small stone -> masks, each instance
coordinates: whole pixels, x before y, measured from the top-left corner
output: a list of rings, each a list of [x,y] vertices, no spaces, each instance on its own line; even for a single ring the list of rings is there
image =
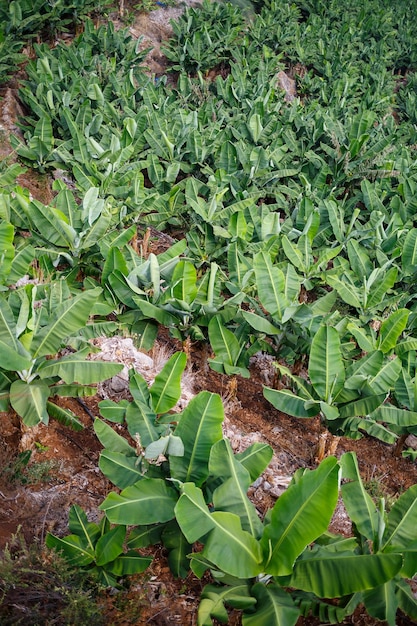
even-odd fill
[[[417,436],[410,434],[405,441],[405,445],[410,448],[417,450]]]

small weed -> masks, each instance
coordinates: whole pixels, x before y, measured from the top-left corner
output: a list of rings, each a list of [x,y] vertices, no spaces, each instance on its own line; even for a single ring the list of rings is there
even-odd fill
[[[4,626],[10,626],[23,623],[27,626],[35,626],[41,624],[48,626],[57,625],[68,626],[78,623],[93,626],[103,626],[105,622],[100,608],[96,602],[92,591],[86,591],[82,585],[82,579],[77,579],[66,563],[57,553],[50,551],[36,543],[27,545],[19,530],[4,551],[0,563],[0,623]]]
[[[383,498],[385,501],[385,507],[388,513],[396,501],[396,497],[389,494],[385,485],[384,484],[384,480],[386,477],[386,473],[378,476],[374,475],[375,467],[374,468],[369,479],[364,481],[364,485],[365,489],[374,501],[375,503],[379,502]]]
[[[162,8],[173,7],[177,6],[176,0],[140,0],[140,2],[134,6],[134,9],[139,12],[148,12]]]

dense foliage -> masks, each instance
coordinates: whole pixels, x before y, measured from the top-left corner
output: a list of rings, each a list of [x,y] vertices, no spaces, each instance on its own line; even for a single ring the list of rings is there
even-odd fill
[[[111,374],[101,365],[86,361],[88,338],[127,329],[145,350],[152,346],[161,323],[177,338],[210,342],[210,367],[227,375],[249,376],[249,358],[261,349],[279,358],[280,389],[265,388],[264,395],[276,408],[302,419],[319,415],[330,432],[358,438],[366,433],[392,445],[400,435],[417,432],[416,315],[417,230],[416,17],[406,2],[298,0],[292,3],[268,0],[245,16],[235,5],[204,2],[200,9],[187,8],[164,47],[174,82],[146,74],[145,53],[126,31],[88,21],[71,45],[36,43],[19,93],[27,113],[12,144],[23,165],[56,174],[54,201],[47,207],[15,184],[16,166],[2,167],[0,198],[0,341],[5,358],[0,365],[0,402],[10,403],[29,426],[53,416],[66,421],[49,400],[52,390],[77,395],[89,392],[77,382],[90,383]],[[200,394],[174,427],[165,415],[174,404],[184,359],[178,355],[150,390],[138,375],[131,377],[132,406],[106,406],[102,416],[123,423],[144,452],[144,459],[104,421],[97,421],[96,432],[104,447],[101,468],[120,489],[102,504],[108,520],[93,526],[77,507],[71,513],[72,538],[65,543],[73,560],[109,581],[147,566],[130,551],[161,540],[169,548],[172,571],[185,576],[192,544],[198,540],[205,548],[191,557],[191,566],[200,576],[209,566],[226,586],[206,589],[199,623],[224,618],[223,601],[245,610],[244,624],[267,622],[293,624],[300,612],[314,611],[324,620],[338,622],[362,601],[370,614],[394,624],[398,605],[415,618],[417,607],[402,578],[415,574],[415,488],[404,494],[389,516],[370,505],[353,458],[330,459],[313,472],[294,477],[294,502],[323,488],[323,498],[310,504],[319,514],[309,533],[287,547],[285,520],[296,515],[290,496],[281,498],[262,524],[245,493],[268,461],[266,451],[248,451],[236,459],[220,432],[222,409],[214,395]],[[13,55],[21,48],[7,44],[55,25],[53,11],[59,11],[63,27],[76,19],[79,3],[55,4],[48,20],[45,5],[29,11],[24,1],[0,4],[4,17],[0,54]],[[337,498],[340,472],[346,481],[341,491],[358,536],[349,541],[324,535]],[[158,257],[128,243],[149,228],[167,232],[178,241]],[[145,514],[150,496],[165,504],[163,520]],[[199,415],[209,440],[200,446],[195,415]],[[244,550],[231,546],[230,566],[222,555],[231,536]],[[125,526],[137,526],[124,554]],[[309,378],[294,376],[293,364],[304,366]],[[68,300],[78,313],[74,319],[65,313]],[[201,530],[197,537],[187,520],[190,516]],[[334,607],[319,599],[343,597]],[[151,462],[161,454],[168,458],[160,467]],[[68,356],[59,351],[69,344],[74,352]]]

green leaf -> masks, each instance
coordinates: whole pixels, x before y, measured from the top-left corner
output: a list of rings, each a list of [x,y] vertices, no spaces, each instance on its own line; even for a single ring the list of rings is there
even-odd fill
[[[111,378],[119,373],[123,368],[123,364],[113,363],[105,361],[86,360],[84,351],[80,352],[74,353],[56,360],[47,360],[38,368],[39,376],[42,378],[58,377],[68,384],[76,382],[87,385]]]
[[[168,561],[171,572],[177,578],[186,578],[189,572],[190,566],[190,561],[187,555],[190,551],[192,546],[186,539],[178,525],[177,520],[173,520],[168,522],[162,532],[162,541],[164,545],[168,550]]]
[[[112,562],[106,564],[105,571],[109,572],[118,578],[142,573],[147,569],[152,562],[152,557],[146,557],[140,556],[136,551],[130,551],[119,556]]]
[[[395,593],[396,581],[390,580],[384,584],[363,593],[363,602],[369,614],[373,617],[387,622],[389,626],[396,626],[396,616],[398,605],[398,601]]]
[[[0,353],[1,355],[0,368],[6,371],[17,371],[28,370],[32,365],[32,361],[29,359],[22,356],[12,348],[9,344],[4,342],[5,341],[0,340]]]
[[[165,413],[175,406],[181,395],[181,378],[186,365],[187,358],[185,352],[178,352],[171,356],[159,374],[155,378],[150,390],[153,408],[156,414],[161,414]]]
[[[406,327],[410,311],[406,309],[399,309],[389,315],[389,317],[382,322],[379,334],[378,350],[380,350],[385,354],[394,349],[398,342],[399,337]]]
[[[99,467],[103,474],[115,485],[119,488],[123,489],[134,484],[143,478],[143,472],[138,464],[139,458],[136,456],[128,456],[122,452],[116,452],[109,450],[103,450],[100,455],[99,462]]]
[[[266,468],[271,460],[273,455],[273,449],[267,444],[259,442],[255,442],[242,452],[235,455],[236,459],[248,470],[252,482],[254,482]]]
[[[289,304],[284,294],[285,284],[285,280],[283,272],[278,268],[273,265],[269,254],[264,252],[260,252],[254,255],[253,267],[254,267],[256,283],[258,290],[259,299],[264,307],[271,316],[279,321],[282,319],[284,309]]]
[[[403,272],[405,276],[410,276],[416,271],[417,267],[417,228],[413,228],[409,230],[403,243],[401,265],[402,263]]]
[[[392,360],[387,360],[382,366],[377,374],[368,380],[369,385],[376,394],[386,393],[393,388],[402,368],[400,358],[396,357]]]
[[[96,563],[99,566],[103,566],[116,559],[123,551],[123,546],[126,534],[126,527],[121,525],[114,528],[105,533],[97,542],[95,547]]]
[[[69,535],[61,539],[53,535],[48,533],[45,542],[48,548],[54,549],[62,552],[66,560],[71,566],[78,567],[84,567],[89,565],[94,562],[95,555],[90,546],[86,545],[84,540],[77,535]]]
[[[309,366],[308,371],[311,382],[319,398],[331,403],[343,387],[345,376],[345,372],[341,354],[340,339],[337,330],[329,326],[321,326],[312,341],[309,359]]]
[[[129,445],[125,438],[118,434],[110,425],[106,424],[103,420],[96,418],[94,422],[94,430],[101,443],[105,448],[109,448],[112,452],[116,452],[128,455],[126,456],[136,457],[136,452],[134,448]]]
[[[206,535],[204,551],[200,552],[202,556],[207,558],[218,568],[227,574],[241,578],[247,578],[256,576],[261,572],[262,554],[259,544],[254,537],[241,528],[239,517],[231,513],[221,512],[210,513],[206,504],[201,490],[192,483],[185,483],[182,487],[182,493],[175,509],[175,515],[181,529],[188,541],[192,543]]]
[[[317,416],[320,410],[318,400],[316,405],[309,406],[306,409],[306,399],[297,396],[288,390],[278,390],[267,387],[263,387],[263,393],[264,397],[278,410],[292,416],[302,418],[311,418]]]
[[[342,477],[350,481],[342,484],[341,490],[344,503],[350,518],[355,525],[361,535],[372,541],[377,537],[378,521],[378,514],[374,503],[372,499],[365,489],[360,476],[356,455],[351,452],[347,452],[341,457]]]
[[[261,542],[266,561],[264,568],[265,572],[277,576],[291,574],[296,559],[307,546],[326,530],[336,505],[338,496],[339,468],[337,461],[334,457],[327,457],[316,470],[307,472],[302,476],[298,483],[290,486],[280,497],[271,511],[270,522],[265,528]]]
[[[119,402],[115,402],[111,400],[104,400],[98,403],[99,411],[103,418],[109,421],[122,424],[125,419],[126,409],[129,405],[129,402],[126,400],[122,400]]]
[[[228,622],[229,617],[224,605],[226,604],[238,609],[249,609],[256,604],[256,600],[250,595],[250,591],[247,584],[237,585],[230,586],[206,585],[204,588],[200,598],[200,602],[198,610],[198,626],[212,626],[212,618],[224,623]]]
[[[113,493],[109,494],[99,508],[104,511],[109,521],[116,524],[133,525],[145,525],[166,522],[174,518],[174,508],[178,498],[177,492],[162,479],[145,478],[134,485],[128,487],[119,494]]]
[[[26,426],[34,426],[42,422],[48,425],[49,417],[47,410],[47,403],[50,393],[49,386],[42,382],[32,382],[30,384],[20,380],[15,380],[10,387],[10,404],[16,412],[22,419]]]
[[[81,537],[89,547],[92,550],[94,550],[94,544],[100,535],[100,530],[97,524],[88,522],[87,516],[84,510],[78,505],[72,505],[69,512],[69,519],[68,524],[69,528],[72,533]]]
[[[130,435],[135,439],[139,436],[141,445],[145,448],[153,442],[159,439],[159,432],[156,427],[156,414],[144,403],[139,401],[130,403],[126,410],[126,421]]]
[[[197,293],[197,273],[193,264],[188,261],[179,261],[174,269],[171,280],[173,297],[179,300],[189,303],[193,302]]]
[[[251,593],[257,600],[255,611],[243,615],[242,622],[243,626],[293,626],[297,623],[300,612],[294,603],[290,595],[277,585],[273,583],[267,585],[260,582],[254,585],[251,589]]]
[[[224,419],[224,411],[221,399],[218,395],[203,391],[193,398],[179,417],[179,423],[174,434],[181,439],[184,445],[184,457],[170,457],[170,463],[171,477],[184,482],[192,481],[198,486],[204,482],[209,472],[208,467],[210,452],[213,445],[223,437],[222,430],[222,423]]]
[[[87,290],[73,298],[61,304],[53,316],[52,321],[35,335],[32,341],[31,349],[34,357],[44,356],[54,354],[60,349],[63,344],[65,339],[80,329],[86,324],[91,310],[102,290],[97,288],[95,289]]]
[[[262,533],[263,527],[258,515],[255,507],[247,496],[247,491],[250,485],[251,479],[249,473],[235,457],[228,441],[222,439],[213,445],[210,453],[209,468],[210,473],[214,480],[221,479],[220,485],[215,488],[212,496],[214,507],[216,511],[227,511],[236,514],[240,518],[243,529],[251,533],[255,538],[259,538]]]
[[[398,602],[399,608],[408,616],[413,620],[417,620],[417,600],[410,587],[408,583],[402,580],[398,580],[396,583],[396,594]]]
[[[417,485],[413,485],[404,493],[400,496],[393,506],[389,514],[385,531],[383,537],[383,542],[382,551],[395,546],[406,550],[411,543],[416,540],[417,514]]]
[[[47,404],[47,409],[48,415],[56,420],[61,424],[72,429],[73,430],[78,432],[82,431],[84,427],[82,423],[71,410],[61,407],[52,402],[48,401]]]
[[[16,325],[12,310],[7,302],[4,297],[0,295],[0,340],[8,345],[9,347],[14,349],[14,351],[18,352],[18,343],[16,335]]]
[[[221,320],[219,315],[215,315],[210,321],[208,327],[209,340],[217,359],[219,359],[225,364],[232,366],[237,365],[242,351],[242,347],[234,334],[222,325]]]
[[[296,562],[289,584],[294,587],[308,592],[312,592],[320,597],[331,598],[342,597],[357,592],[375,588],[394,578],[401,568],[402,564],[401,555],[393,554],[369,554],[365,555],[349,553],[326,552],[324,549],[308,553]]]
[[[261,333],[269,335],[277,335],[282,333],[282,330],[272,324],[266,318],[251,312],[246,311],[242,311],[242,314],[245,320],[256,330]]]

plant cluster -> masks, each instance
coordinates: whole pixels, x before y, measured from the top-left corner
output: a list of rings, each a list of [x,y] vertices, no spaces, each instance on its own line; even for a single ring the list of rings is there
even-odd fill
[[[142,571],[150,561],[135,551],[160,542],[167,548],[170,568],[175,577],[186,577],[190,569],[200,578],[209,569],[215,581],[204,589],[198,615],[199,626],[210,626],[214,618],[225,624],[228,620],[226,605],[243,610],[243,624],[294,625],[300,615],[313,614],[330,623],[339,623],[362,602],[372,617],[385,620],[393,626],[398,608],[417,618],[417,603],[405,579],[415,574],[415,527],[417,512],[417,485],[403,493],[387,515],[382,498],[376,506],[364,487],[354,453],[347,453],[338,461],[333,457],[326,458],[316,470],[301,470],[295,474],[291,485],[261,520],[246,491],[266,467],[273,451],[267,444],[255,443],[237,455],[222,434],[223,409],[220,397],[204,391],[195,396],[181,413],[170,412],[179,399],[181,375],[186,365],[185,353],[173,354],[149,388],[141,375],[133,373],[130,379],[131,402],[114,403],[106,400],[100,404],[104,419],[96,418],[95,431],[104,447],[99,464],[102,471],[121,491],[110,493],[100,506],[106,515],[100,525],[90,523],[80,508],[74,506],[69,517],[72,534],[61,539],[48,534],[47,546],[58,548],[70,562],[97,574],[109,584],[116,584],[115,576]],[[349,538],[326,531],[338,501],[339,489],[356,534]],[[127,425],[127,438],[114,430],[107,420]],[[127,554],[122,553],[127,528]]]
[[[0,403],[5,409],[10,403],[26,424],[47,423],[49,415],[77,424],[74,417],[59,410],[52,396],[91,394],[91,383],[114,374],[119,366],[88,361],[89,338],[123,327],[136,336],[139,347],[150,349],[161,324],[177,339],[207,341],[213,351],[208,363],[218,373],[249,376],[249,358],[260,349],[280,358],[281,389],[264,388],[265,397],[278,409],[302,419],[319,415],[332,433],[357,438],[365,433],[392,444],[402,435],[417,432],[416,377],[417,168],[415,111],[417,47],[415,38],[416,18],[406,3],[296,1],[291,4],[268,0],[247,20],[235,6],[204,2],[201,9],[186,8],[164,48],[176,77],[175,87],[145,73],[145,52],[126,30],[86,22],[84,31],[70,44],[34,44],[35,58],[30,62],[19,94],[29,114],[20,122],[24,137],[11,140],[22,162],[43,172],[59,169],[70,181],[72,190],[60,179],[54,183],[55,198],[48,207],[15,184],[18,165],[1,168],[0,215]],[[243,609],[245,624],[295,623],[300,613],[314,612],[323,620],[338,622],[362,601],[372,615],[394,624],[398,606],[415,618],[417,607],[402,579],[415,574],[415,487],[405,492],[387,515],[382,504],[375,508],[365,493],[353,456],[325,460],[316,471],[297,474],[287,493],[261,521],[245,492],[269,462],[270,450],[258,445],[236,456],[221,435],[222,407],[218,396],[202,391],[182,413],[172,416],[186,357],[177,353],[149,388],[137,373],[130,377],[131,402],[105,404],[94,428],[104,448],[99,467],[122,492],[110,494],[101,506],[106,515],[100,524],[92,524],[78,507],[71,509],[70,539],[48,538],[50,544],[63,549],[73,561],[113,585],[120,576],[143,570],[149,562],[135,550],[159,541],[165,544],[174,574],[184,576],[190,566],[198,576],[210,568],[219,584],[206,589],[200,611],[200,624],[226,619],[224,603]],[[341,493],[357,534],[348,540],[325,533],[339,493],[341,475]],[[138,245],[138,227],[148,235],[154,229],[185,235],[159,256]],[[115,432],[105,420],[117,422],[130,433],[128,439]],[[282,88],[278,74],[296,82],[291,94]],[[293,364],[305,364],[307,377],[292,374]],[[306,531],[303,510],[312,523]]]

